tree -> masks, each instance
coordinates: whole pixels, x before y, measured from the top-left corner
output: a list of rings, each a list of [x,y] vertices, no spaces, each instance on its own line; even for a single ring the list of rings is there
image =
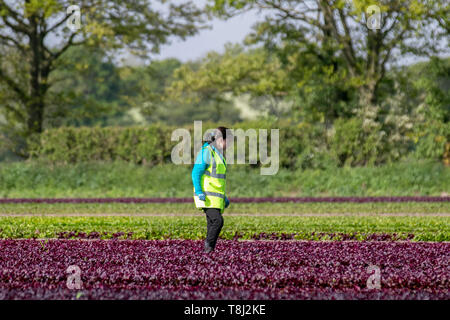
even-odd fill
[[[130,106],[121,96],[123,87],[123,82],[120,76],[120,70],[101,48],[95,47],[75,46],[67,50],[58,63],[58,67],[52,74],[51,79],[58,79],[48,91],[46,102],[46,115],[43,123],[43,127],[76,126],[109,125],[111,121],[123,119]]]
[[[251,97],[251,105],[269,115],[279,117],[286,107],[286,98],[289,93],[291,84],[286,71],[276,57],[269,54],[262,48],[247,51],[240,45],[226,44],[224,55],[212,51],[203,59],[193,64],[185,64],[175,71],[173,81],[167,90],[167,95],[170,99],[197,103],[201,101],[208,101],[216,105],[216,115],[220,118],[223,107],[233,103],[233,98],[246,94]]]
[[[159,48],[173,36],[184,39],[189,36],[196,34],[204,21],[204,12],[200,10],[190,1],[180,4],[172,4],[166,7],[167,1],[159,0],[157,9],[154,1],[143,0],[127,1],[86,0],[78,1],[81,17],[81,29],[68,28],[67,21],[76,22],[76,16],[65,13],[73,2],[64,0],[30,0],[14,1],[0,0],[0,49],[7,52],[0,62],[0,86],[9,89],[19,103],[0,104],[0,111],[6,112],[8,117],[12,117],[21,123],[17,127],[27,136],[42,132],[49,90],[57,80],[51,77],[52,73],[58,69],[61,57],[70,48],[80,45],[97,46],[115,53],[125,49],[147,56],[149,52],[158,52]]]
[[[292,118],[297,121],[318,122],[324,123],[327,127],[331,126],[335,119],[342,117],[349,118],[353,115],[352,110],[357,102],[357,96],[355,88],[346,81],[347,73],[343,59],[334,53],[336,49],[329,45],[325,47],[306,41],[302,42],[297,41],[302,35],[295,32],[290,32],[288,37],[284,37],[282,45],[269,41],[264,41],[264,48],[272,55],[277,57],[287,74],[291,89],[289,96],[293,98]],[[250,44],[255,42],[256,38],[247,39]]]
[[[153,79],[152,81],[146,81],[146,86],[139,80],[140,84],[135,86],[146,89],[140,91],[139,97],[135,100],[140,102],[140,108],[147,121],[152,122],[163,122],[172,125],[182,125],[191,123],[195,120],[212,121],[218,122],[223,121],[230,121],[232,122],[240,120],[239,111],[230,102],[225,99],[221,99],[216,95],[203,94],[200,88],[197,88],[201,91],[192,91],[186,87],[188,83],[184,77],[185,71],[195,77],[194,73],[201,64],[189,62],[183,65],[177,60],[168,59],[161,61],[153,61],[145,70],[145,74]],[[200,77],[196,79],[201,81]]]
[[[388,67],[396,62],[398,58],[436,54],[448,51],[446,44],[449,27],[449,1],[439,0],[374,1],[364,0],[314,0],[310,1],[282,0],[211,0],[210,10],[221,17],[228,18],[249,10],[257,9],[265,13],[265,20],[257,24],[253,36],[257,39],[282,44],[284,39],[296,34],[298,42],[317,45],[322,49],[331,49],[345,64],[347,73],[346,81],[358,89],[360,106],[372,106],[377,104],[379,95],[379,87],[385,78]]]
[[[412,66],[411,67],[408,73],[410,77],[409,81],[413,82],[414,87],[420,92],[420,97],[419,102],[421,110],[427,120],[434,120],[445,123],[450,122],[450,58],[443,59],[433,58],[426,63],[422,63]]]
[[[172,78],[173,72],[183,64],[177,59],[170,58],[163,60],[154,60],[148,66],[132,67],[128,66],[120,68],[119,72],[122,80],[121,89],[121,96],[131,107],[140,112],[144,113],[147,121],[160,121],[160,111],[164,104],[162,100],[164,96],[165,89],[169,84]]]

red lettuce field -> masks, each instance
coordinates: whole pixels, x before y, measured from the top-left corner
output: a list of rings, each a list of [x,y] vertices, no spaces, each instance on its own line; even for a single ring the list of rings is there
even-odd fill
[[[0,245],[0,299],[450,299],[450,243],[351,241],[332,241],[328,242],[308,241],[219,241],[216,252],[209,255],[203,254],[203,241],[181,240],[151,241],[124,240],[1,240]],[[68,289],[67,282],[69,266],[79,266],[82,285],[81,289]],[[370,264],[380,269],[380,288],[367,289],[367,281],[371,275],[368,270]]]

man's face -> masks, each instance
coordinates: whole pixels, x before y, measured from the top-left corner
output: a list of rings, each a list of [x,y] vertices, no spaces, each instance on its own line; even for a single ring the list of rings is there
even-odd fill
[[[218,142],[219,147],[223,150],[225,150],[227,145],[226,140],[227,139],[224,139],[221,137]]]

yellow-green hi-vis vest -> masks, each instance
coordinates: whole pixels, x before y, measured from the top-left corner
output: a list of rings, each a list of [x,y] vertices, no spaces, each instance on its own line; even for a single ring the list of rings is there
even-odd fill
[[[217,154],[211,146],[204,146],[209,149],[211,153],[211,160],[209,165],[205,171],[201,178],[201,183],[202,189],[205,195],[205,201],[201,201],[194,192],[194,199],[196,207],[201,210],[203,208],[218,208],[223,213],[225,205],[225,197],[226,175],[226,163],[224,158],[223,162],[219,154]]]

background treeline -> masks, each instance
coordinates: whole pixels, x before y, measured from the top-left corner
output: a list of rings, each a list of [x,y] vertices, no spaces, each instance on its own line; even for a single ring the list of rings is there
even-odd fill
[[[399,139],[382,132],[376,127],[365,127],[361,119],[351,118],[346,120],[338,119],[332,128],[319,124],[262,121],[247,121],[227,125],[235,129],[249,130],[254,128],[258,135],[258,128],[267,129],[268,134],[267,141],[269,156],[271,143],[271,129],[279,129],[279,142],[280,166],[289,169],[324,169],[330,167],[377,165],[395,162],[404,159],[428,159],[449,162],[450,158],[448,147],[450,125],[437,122],[411,127]],[[58,164],[73,164],[87,162],[101,162],[122,161],[153,166],[158,164],[171,163],[171,154],[174,146],[181,141],[171,141],[172,132],[178,127],[159,124],[140,127],[101,127],[87,128],[64,127],[47,130],[40,135],[39,139],[30,143],[30,157],[49,163]],[[189,129],[191,137],[191,163],[194,158],[193,148],[194,144],[194,136],[193,125],[186,125],[185,129]],[[217,127],[218,123],[204,122],[202,130]],[[249,164],[249,139],[245,137],[246,151],[246,163]],[[258,153],[258,162],[256,166],[260,165]]]
[[[220,59],[218,64],[224,63],[222,72],[232,72],[226,66],[236,68],[236,63],[247,65],[259,55],[266,55],[263,50],[245,51],[239,46],[229,46],[224,54],[212,54],[197,62],[184,64],[175,59],[155,61],[146,66],[117,66],[100,50],[80,47],[69,50],[66,56],[68,63],[55,74],[66,79],[54,87],[61,99],[45,119],[45,131],[40,135],[17,140],[5,130],[3,143],[0,147],[0,159],[26,157],[44,158],[53,162],[73,163],[81,161],[108,161],[119,160],[152,164],[168,162],[173,144],[170,140],[171,132],[177,127],[191,128],[194,120],[214,121],[209,127],[224,123],[234,128],[280,128],[281,166],[288,168],[298,168],[351,165],[381,164],[399,160],[411,154],[420,159],[434,159],[448,164],[450,133],[449,125],[450,111],[449,85],[450,59],[437,59],[391,70],[391,93],[382,104],[375,106],[364,117],[351,112],[353,101],[338,101],[333,95],[321,94],[322,90],[337,89],[320,82],[314,82],[314,87],[294,98],[286,97],[274,102],[268,97],[257,97],[247,93],[225,94],[217,92],[203,95],[203,90],[186,90],[193,77],[198,81],[201,68],[209,68],[212,60]],[[267,91],[256,83],[250,90]]]
[[[373,18],[366,10],[373,2],[362,0],[293,1],[259,0],[244,1],[209,0],[200,4],[193,1],[83,1],[82,29],[72,30],[66,26],[66,0],[32,2],[26,1],[0,2],[0,160],[19,160],[37,158],[52,162],[73,163],[85,161],[128,161],[138,164],[157,164],[167,162],[171,151],[170,133],[176,127],[190,128],[195,120],[209,121],[211,125],[226,124],[233,128],[280,128],[281,165],[286,168],[322,168],[328,166],[361,166],[394,162],[406,158],[431,159],[449,164],[450,76],[448,2],[443,0],[429,1],[416,0],[380,2],[381,22],[378,28],[369,27],[368,19]],[[222,53],[212,52],[194,61],[182,62],[176,59],[155,60],[153,54],[172,39],[186,39],[197,34],[206,26],[211,16],[225,20],[251,10],[260,10],[261,16],[242,44],[226,44]]]

